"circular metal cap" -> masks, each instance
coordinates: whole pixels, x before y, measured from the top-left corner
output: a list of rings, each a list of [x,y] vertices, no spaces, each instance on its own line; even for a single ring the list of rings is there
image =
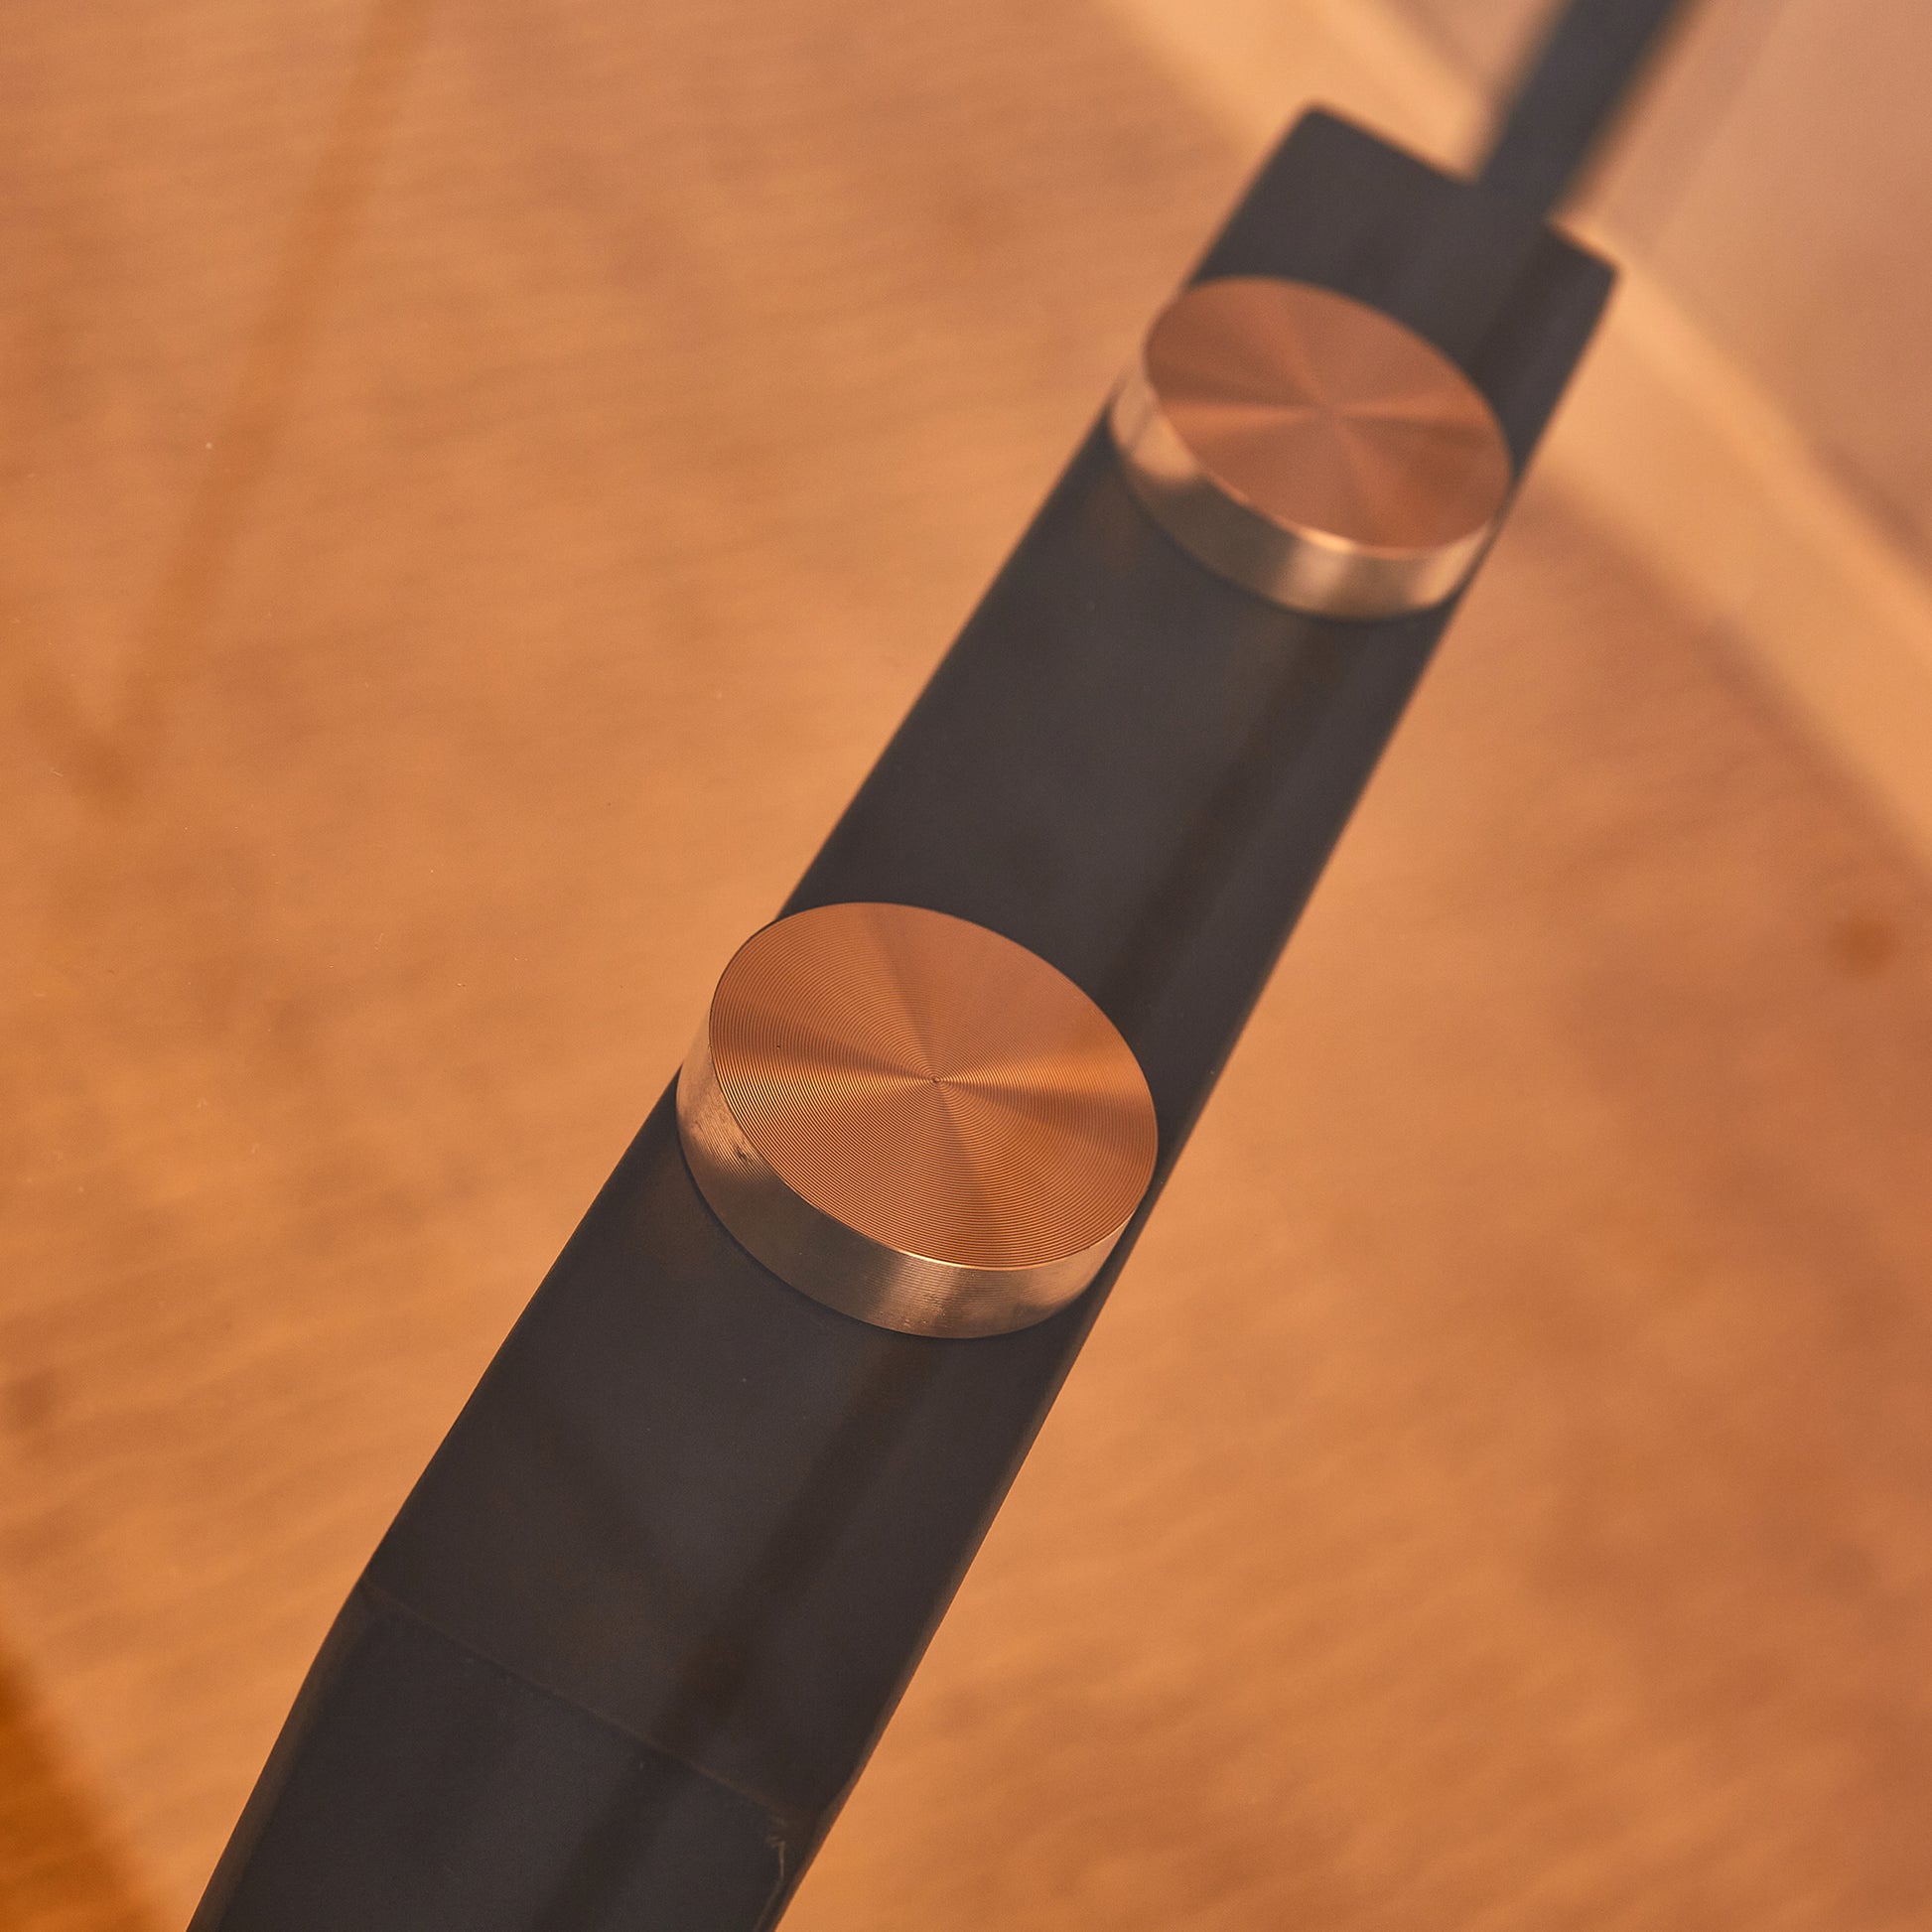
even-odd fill
[[[1129,484],[1153,515],[1198,561],[1274,602],[1315,614],[1364,619],[1396,616],[1441,602],[1462,583],[1495,528],[1513,480],[1508,446],[1493,413],[1469,379],[1438,348],[1374,308],[1326,289],[1273,278],[1229,278],[1190,286],[1158,317],[1109,413]]]
[[[726,968],[677,1086],[678,1120],[691,1171],[707,1200],[741,1244],[786,1282],[838,1311],[892,1329],[929,1335],[984,1335],[1029,1326],[1065,1305],[1091,1281],[1150,1184],[1158,1144],[1153,1102],[1137,1061],[1111,1023],[1069,979],[1020,945],[963,918],[892,903],[844,903],[798,912],[754,934]]]

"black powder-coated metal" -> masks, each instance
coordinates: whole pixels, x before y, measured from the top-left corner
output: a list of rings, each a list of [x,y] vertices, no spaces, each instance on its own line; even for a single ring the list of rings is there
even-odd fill
[[[1555,12],[1512,92],[1507,112],[1478,178],[1483,188],[1528,210],[1549,211],[1568,195],[1599,143],[1605,124],[1625,107],[1634,83],[1690,9],[1688,0],[1571,0]]]
[[[385,1537],[322,1653],[194,1922],[197,1932],[746,1932],[772,1922],[894,1706],[1132,1244],[1140,1216],[1094,1288],[1042,1325],[991,1339],[927,1340],[834,1314],[763,1271],[717,1223],[688,1176],[668,1096],[651,1113]],[[1449,615],[1448,608],[1370,625],[1295,616],[1214,577],[1173,545],[1135,504],[1099,428],[1085,443],[785,907],[878,898],[928,906],[993,926],[1063,970],[1106,1010],[1141,1059],[1157,1105],[1163,1150],[1150,1207]],[[1196,273],[1303,277],[1382,306],[1455,356],[1496,408],[1520,469],[1561,393],[1608,294],[1609,269],[1548,230],[1512,231],[1506,209],[1340,120],[1311,113],[1268,163]],[[1432,272],[1432,238],[1453,231],[1477,242]]]

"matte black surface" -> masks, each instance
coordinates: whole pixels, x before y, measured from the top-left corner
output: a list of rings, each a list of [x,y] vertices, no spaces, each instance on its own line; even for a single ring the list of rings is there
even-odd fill
[[[326,1650],[196,1925],[258,1932],[274,1900],[305,1901],[278,1929],[654,1926],[645,1881],[713,1887],[677,1924],[735,1932],[769,1923],[900,1692],[1140,1227],[1139,1216],[1094,1289],[1038,1328],[990,1339],[938,1342],[866,1327],[786,1288],[732,1242],[689,1180],[667,1096],[651,1114],[400,1514],[366,1573],[382,1627]],[[1028,945],[1087,989],[1122,1030],[1148,1074],[1162,1128],[1160,1186],[1446,621],[1448,610],[1356,625],[1285,613],[1213,577],[1171,543],[1135,504],[1098,430],[1081,450],[787,904],[895,898],[976,919]],[[1610,278],[1604,266],[1547,233],[1430,280],[1416,264],[1434,229],[1470,207],[1470,192],[1331,117],[1310,115],[1270,163],[1199,272],[1298,275],[1383,305],[1461,360],[1496,408],[1520,463],[1536,440],[1599,312]],[[618,1876],[557,1916],[559,1874],[591,1844]],[[525,1822],[500,1793],[526,1789],[538,1763],[559,1795]],[[502,1902],[472,1907],[474,1856],[503,1874]],[[488,1778],[461,1775],[476,1736],[491,1738]],[[742,1834],[732,1792],[756,1801],[757,1830]]]
[[[1572,0],[1557,10],[1509,103],[1501,129],[1480,172],[1480,185],[1540,214],[1558,207],[1572,188],[1611,120],[1619,112],[1643,69],[1654,58],[1667,29],[1688,10],[1685,0]]]
[[[621,1924],[629,1932],[724,1932],[758,1922],[783,1881],[784,1854],[759,1807],[455,1646],[366,1591],[356,1593],[324,1648],[329,1693],[285,1741],[264,1779],[271,1801],[251,1808],[238,1836],[261,1833],[254,1857],[230,1869],[234,1884],[217,1921],[235,1932],[349,1932],[349,1928],[405,1926],[416,1932],[553,1932]]]

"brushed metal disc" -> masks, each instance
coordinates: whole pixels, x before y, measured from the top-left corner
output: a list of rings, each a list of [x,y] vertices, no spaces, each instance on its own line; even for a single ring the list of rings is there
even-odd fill
[[[1158,1141],[1152,1098],[1135,1057],[1107,1017],[1069,979],[1022,946],[980,925],[935,911],[889,903],[841,903],[796,913],[757,932],[726,967],[678,1083],[678,1118],[688,1161],[702,1193],[740,1242],[782,1279],[840,1311],[896,1330],[932,1335],[982,1335],[1032,1325],[1080,1293],[1106,1258],[1151,1181]]]
[[[1481,392],[1441,350],[1381,312],[1332,290],[1276,278],[1227,278],[1186,288],[1155,321],[1138,361],[1117,390],[1108,418],[1130,486],[1171,535],[1207,567],[1282,605],[1322,615],[1364,619],[1394,616],[1438,603],[1460,586],[1492,534],[1513,482],[1505,436]]]

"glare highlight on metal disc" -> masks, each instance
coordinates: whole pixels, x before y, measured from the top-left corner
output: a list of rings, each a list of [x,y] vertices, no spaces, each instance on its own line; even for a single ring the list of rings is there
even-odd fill
[[[864,902],[811,908],[756,933],[726,968],[678,1086],[679,1121],[693,1175],[716,1212],[747,1249],[792,1285],[848,1314],[909,1332],[958,1335],[1000,1332],[1041,1319],[1088,1285],[1146,1191],[1159,1145],[1151,1097],[1135,1057],[1105,1015],[1066,977],[1017,943],[969,921],[912,906]]]
[[[1110,409],[1110,424],[1129,483],[1152,515],[1200,562],[1276,603],[1322,615],[1364,619],[1394,616],[1441,602],[1464,581],[1496,526],[1512,483],[1512,462],[1499,424],[1476,386],[1436,346],[1365,303],[1310,284],[1254,276],[1203,282],[1185,290],[1158,318]]]

